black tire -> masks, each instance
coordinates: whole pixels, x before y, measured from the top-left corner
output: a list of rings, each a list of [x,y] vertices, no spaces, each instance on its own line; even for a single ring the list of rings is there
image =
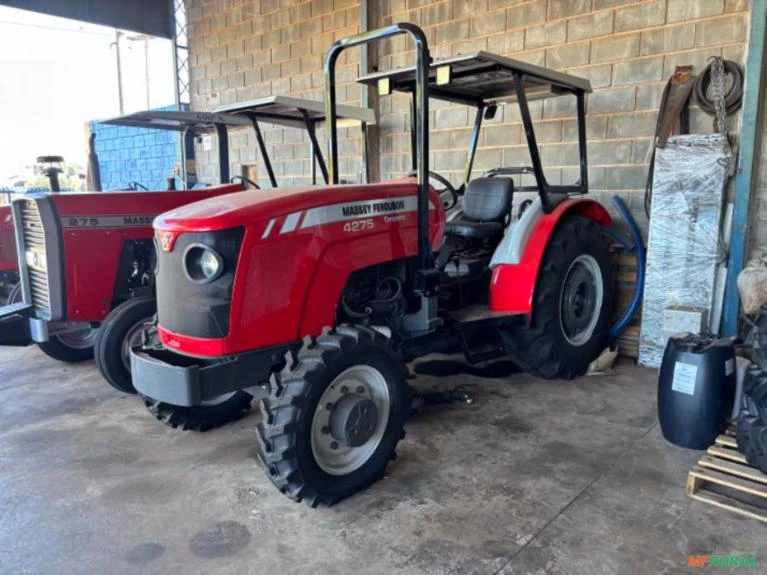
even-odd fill
[[[748,463],[767,474],[767,372],[756,365],[751,365],[746,373],[743,386],[743,398],[737,423],[736,438],[738,450],[745,455]]]
[[[92,360],[94,357],[94,348],[92,344],[87,346],[73,346],[66,343],[66,336],[59,336],[55,335],[45,342],[38,343],[38,347],[47,355],[52,358],[59,361],[69,363],[77,363]]]
[[[743,384],[744,404],[750,415],[757,417],[763,422],[767,422],[767,371],[755,365],[751,365],[747,372]]]
[[[404,436],[404,422],[411,410],[412,390],[406,382],[407,374],[403,363],[391,347],[388,339],[372,329],[357,326],[336,328],[304,345],[296,354],[288,354],[286,368],[271,378],[270,395],[261,401],[263,421],[257,428],[259,443],[259,458],[269,479],[283,494],[296,501],[305,500],[312,508],[319,504],[331,505],[365,488],[382,477],[389,462],[396,458],[396,446]],[[389,417],[373,450],[357,467],[344,474],[331,474],[321,468],[316,458],[312,444],[313,419],[323,396],[338,375],[355,366],[371,367],[383,377],[388,393]]]
[[[219,404],[192,406],[178,406],[156,400],[152,398],[139,394],[151,414],[159,421],[175,429],[179,428],[185,431],[205,432],[222,426],[240,419],[245,412],[251,408],[252,396],[242,391],[237,391]]]
[[[738,420],[736,435],[738,450],[745,455],[748,463],[752,466],[767,474],[767,426],[762,419],[746,414],[741,414]]]
[[[95,362],[104,379],[113,387],[119,391],[132,394],[136,393],[131,380],[129,357],[125,358],[124,347],[127,337],[133,337],[140,326],[150,320],[157,312],[156,300],[152,295],[128,300],[115,307],[107,316],[101,326],[94,347]]]
[[[613,291],[612,287],[613,267],[608,242],[600,226],[592,220],[578,216],[571,215],[564,217],[552,234],[541,263],[534,296],[532,321],[530,327],[503,330],[506,347],[513,360],[525,371],[539,377],[549,379],[572,379],[585,373],[589,364],[605,348],[613,306]],[[574,346],[563,326],[563,308],[562,301],[564,285],[576,260],[598,267],[601,273],[602,289],[602,304],[593,330],[583,330],[590,337]]]

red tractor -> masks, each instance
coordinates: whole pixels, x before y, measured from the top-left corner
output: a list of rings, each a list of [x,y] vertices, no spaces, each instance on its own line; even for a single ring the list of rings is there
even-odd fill
[[[182,112],[144,112],[105,121],[115,125],[184,131],[187,151],[187,185],[195,185],[194,190],[136,191],[144,186],[132,182],[133,191],[98,193],[48,193],[16,200],[13,207],[21,275],[21,288],[6,308],[0,309],[0,345],[26,345],[37,343],[46,354],[58,360],[72,362],[94,358],[103,377],[117,389],[128,393],[135,392],[131,384],[128,350],[131,343],[135,344],[139,328],[156,314],[154,287],[155,247],[151,222],[159,213],[203,199],[245,190],[244,182],[259,187],[240,175],[229,179],[228,130],[235,128],[254,129],[271,182],[276,183],[258,123],[280,123],[301,121],[300,126],[309,130],[314,144],[314,125],[324,120],[323,104],[312,101],[271,97],[236,107],[238,114]],[[213,129],[217,132],[221,185],[197,188],[193,159],[193,135]],[[348,107],[349,117],[363,124],[375,120],[371,111]],[[313,145],[313,156],[324,167],[321,149]]]
[[[399,24],[335,42],[325,62],[330,186],[318,189],[299,188],[217,197],[165,213],[156,219],[158,324],[145,330],[142,344],[131,349],[132,381],[155,417],[174,427],[205,430],[238,418],[259,388],[268,382],[269,395],[260,402],[264,421],[258,426],[259,458],[269,479],[289,498],[330,505],[381,478],[403,435],[414,392],[407,382],[406,361],[430,352],[462,349],[470,362],[508,356],[529,372],[545,378],[573,378],[583,374],[605,344],[612,308],[612,265],[604,230],[612,221],[603,205],[581,196],[587,192],[585,97],[591,86],[586,80],[483,52],[432,63],[423,31],[411,24]],[[397,89],[413,95],[413,157],[417,177],[368,185],[335,185],[338,180],[335,62],[344,49],[404,33],[415,39],[417,62],[412,68],[362,78],[384,93]],[[431,175],[455,205],[457,192],[446,179],[429,170],[429,96],[477,108],[477,131],[501,100],[517,101],[533,166],[526,168],[500,168],[470,181],[462,192],[462,216],[447,223],[444,198],[427,183]],[[544,174],[528,103],[529,97],[572,97],[578,118],[579,181],[571,185],[549,184]],[[513,176],[531,174],[537,199],[518,217],[512,217]]]
[[[10,205],[0,205],[0,303],[5,302],[9,302],[15,297],[19,289],[19,280],[16,247],[15,237],[11,209]]]

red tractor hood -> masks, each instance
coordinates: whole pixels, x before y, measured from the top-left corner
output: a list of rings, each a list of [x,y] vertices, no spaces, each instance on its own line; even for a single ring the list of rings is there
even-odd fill
[[[222,230],[240,226],[246,226],[259,221],[313,208],[338,204],[351,204],[373,200],[416,195],[416,179],[406,179],[375,184],[360,184],[285,188],[258,190],[245,194],[227,194],[186,205],[160,215],[154,221],[155,229],[174,232],[202,232]]]

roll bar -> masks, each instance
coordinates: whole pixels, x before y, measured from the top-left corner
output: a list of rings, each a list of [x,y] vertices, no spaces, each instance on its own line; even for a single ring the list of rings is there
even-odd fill
[[[416,273],[416,291],[427,292],[433,282],[428,278],[434,278],[434,260],[429,238],[429,222],[428,169],[429,147],[428,129],[429,83],[428,74],[430,62],[428,43],[423,31],[416,25],[408,23],[397,23],[389,26],[338,40],[330,47],[324,63],[326,116],[329,157],[329,184],[338,184],[339,178],[338,165],[337,117],[335,70],[337,60],[342,51],[348,48],[378,41],[402,34],[407,34],[414,40],[416,51],[415,73],[416,78],[413,102],[416,139],[418,185],[417,183],[418,257],[418,269]]]

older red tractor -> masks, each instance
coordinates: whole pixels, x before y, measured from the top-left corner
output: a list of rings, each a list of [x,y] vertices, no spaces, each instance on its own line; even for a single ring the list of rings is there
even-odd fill
[[[9,305],[0,310],[0,345],[26,345],[37,343],[45,353],[57,360],[73,362],[94,358],[103,377],[118,390],[133,393],[128,352],[143,324],[155,314],[156,307],[154,290],[155,247],[151,222],[159,213],[206,198],[244,191],[247,181],[255,188],[259,187],[242,176],[229,177],[228,132],[232,129],[254,129],[271,184],[277,184],[260,130],[260,123],[292,125],[309,131],[313,158],[324,167],[324,162],[314,134],[316,124],[324,121],[324,110],[321,102],[275,96],[236,106],[230,113],[204,113],[188,111],[154,111],[137,113],[105,121],[116,125],[178,131],[184,133],[187,146],[187,182],[194,189],[151,191],[133,182],[134,191],[38,194],[18,199],[12,204],[20,267],[21,284]],[[194,135],[213,130],[217,133],[221,184],[207,187],[197,183],[192,154]],[[347,106],[343,114],[363,125],[375,121],[371,111]]]

